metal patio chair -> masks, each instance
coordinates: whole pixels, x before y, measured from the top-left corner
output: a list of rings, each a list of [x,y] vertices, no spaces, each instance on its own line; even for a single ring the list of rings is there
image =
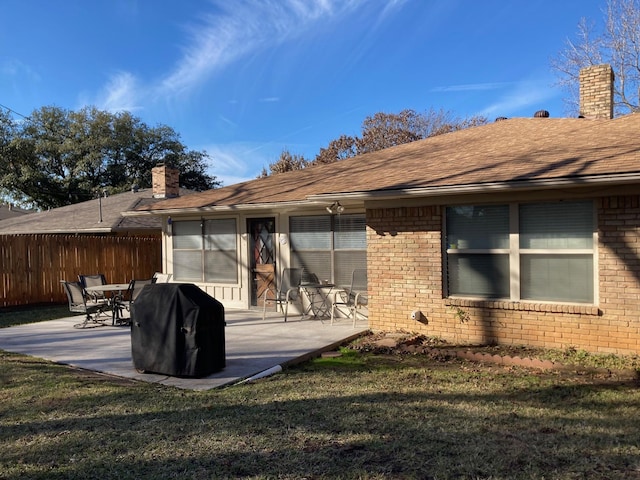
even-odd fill
[[[78,275],[79,282],[84,290],[87,287],[104,285],[107,283],[104,274],[96,274],[94,275]],[[95,300],[103,300],[106,298],[104,292],[97,292],[95,291],[90,293],[85,290],[83,295],[92,297]]]
[[[109,309],[109,303],[105,300],[96,300],[92,298],[88,298],[85,294],[83,286],[80,282],[72,282],[62,281],[63,287],[68,299],[70,313],[83,313],[85,316],[84,322],[74,325],[75,328],[84,328],[92,324],[96,327],[106,325],[97,319],[100,315]]]
[[[117,300],[115,308],[119,308],[121,311],[124,310],[131,312],[131,307],[135,300],[139,295],[142,290],[146,285],[150,285],[154,283],[152,279],[135,280],[135,279],[130,281],[128,290],[123,297]],[[128,320],[125,318],[124,320],[130,321],[130,319]]]
[[[354,327],[355,327],[358,314],[366,318],[368,316],[358,310],[368,305],[367,277],[367,273],[366,269],[355,269],[352,273],[351,283],[349,288],[336,293],[331,310],[331,324],[333,324],[336,310],[342,313],[348,318],[352,318]]]
[[[284,321],[287,322],[288,309],[289,303],[296,301],[300,299],[300,286],[302,278],[302,269],[298,268],[285,268],[282,273],[278,287],[273,300],[276,304],[276,311],[279,304],[284,314]],[[267,296],[270,290],[266,288],[265,292],[263,306],[263,322],[266,315]]]

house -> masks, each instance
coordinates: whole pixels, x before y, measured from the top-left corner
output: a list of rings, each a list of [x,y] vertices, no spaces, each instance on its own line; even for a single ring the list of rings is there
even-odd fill
[[[31,213],[34,211],[30,210],[22,209],[11,204],[0,204],[0,221],[5,219],[19,216]]]
[[[178,171],[160,164],[152,170],[153,189],[137,189],[76,204],[6,219],[0,221],[0,307],[41,303],[63,302],[66,298],[59,281],[76,279],[79,274],[103,272],[109,281],[120,283],[135,279],[149,278],[161,268],[161,225],[159,217],[123,217],[123,211],[160,201],[164,199],[193,192],[178,188]]]
[[[195,282],[228,307],[259,307],[260,284],[266,266],[277,274],[285,267],[303,267],[340,286],[347,285],[350,271],[364,265],[368,276],[368,322],[373,330],[418,332],[458,343],[477,344],[495,343],[556,348],[574,347],[595,352],[640,353],[640,113],[613,118],[613,72],[607,64],[581,71],[581,114],[579,118],[514,118],[422,140],[330,164],[272,176],[140,207],[132,215],[154,215],[162,218],[164,267],[178,281]]]
[[[161,227],[159,218],[149,217],[123,217],[122,212],[170,198],[192,193],[192,191],[178,188],[178,170],[160,164],[152,170],[152,189],[140,189],[134,186],[130,191],[108,196],[104,196],[83,202],[47,210],[0,220],[0,235],[27,234],[55,234],[131,235],[160,236]]]

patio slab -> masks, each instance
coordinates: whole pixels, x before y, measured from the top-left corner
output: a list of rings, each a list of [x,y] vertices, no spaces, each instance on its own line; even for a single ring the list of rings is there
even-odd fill
[[[328,351],[368,330],[367,322],[361,319],[354,329],[351,320],[343,319],[332,324],[326,319],[291,317],[285,322],[280,314],[270,313],[263,322],[261,312],[255,311],[226,309],[225,314],[225,342],[226,368],[204,378],[184,378],[137,372],[133,366],[131,348],[130,327],[106,326],[82,329],[72,327],[82,318],[78,316],[0,329],[0,349],[45,359],[54,362],[111,375],[186,389],[205,390],[231,385],[258,375],[263,372],[299,362]]]

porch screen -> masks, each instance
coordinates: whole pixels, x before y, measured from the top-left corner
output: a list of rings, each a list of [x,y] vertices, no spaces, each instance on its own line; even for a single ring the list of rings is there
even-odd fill
[[[449,295],[509,299],[513,301],[525,300],[593,303],[595,298],[594,259],[596,253],[594,245],[595,220],[593,203],[589,201],[569,201],[522,204],[467,206],[448,207],[446,211],[446,233],[447,283]]]
[[[319,280],[326,280],[341,286],[348,286],[351,281],[352,271],[356,268],[366,268],[366,228],[364,215],[354,214],[343,215],[299,216],[290,218],[290,237],[292,260],[292,266],[305,269],[309,272],[316,274]]]
[[[172,226],[173,254],[173,275],[175,280],[180,281],[219,283],[237,283],[238,276],[237,253],[237,229],[235,219],[217,219],[215,220],[175,221]]]

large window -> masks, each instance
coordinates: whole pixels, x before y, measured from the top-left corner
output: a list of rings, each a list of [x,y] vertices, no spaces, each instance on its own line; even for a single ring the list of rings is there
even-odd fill
[[[185,281],[220,283],[237,283],[238,279],[236,221],[232,219],[219,219],[215,220],[177,221],[172,224],[173,236],[173,275],[176,280]]]
[[[353,269],[366,267],[366,235],[365,216],[357,214],[290,217],[290,238],[292,258],[292,266],[305,269],[309,272],[317,275],[319,280],[328,280],[340,286],[350,286]]]
[[[499,299],[588,303],[594,303],[594,209],[591,201],[570,201],[572,202],[448,207],[446,211],[446,239],[448,290],[449,295]]]

